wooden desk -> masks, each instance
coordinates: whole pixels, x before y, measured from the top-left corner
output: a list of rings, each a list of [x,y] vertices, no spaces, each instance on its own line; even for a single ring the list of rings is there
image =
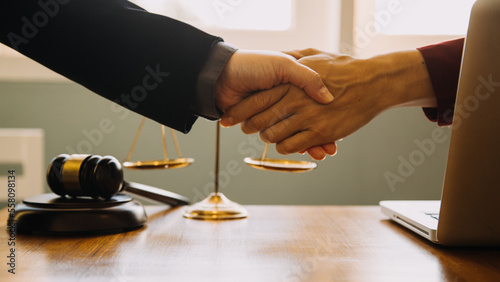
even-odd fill
[[[140,229],[126,233],[92,237],[48,237],[16,235],[16,275],[7,273],[7,232],[0,232],[1,268],[0,281],[172,281],[500,281],[500,248],[479,248],[458,249],[435,246],[387,220],[378,207],[340,206],[247,206],[250,217],[243,220],[215,222],[190,220],[182,217],[183,208],[172,209],[156,206],[147,206],[148,224]],[[7,216],[6,209],[0,211],[3,226]]]

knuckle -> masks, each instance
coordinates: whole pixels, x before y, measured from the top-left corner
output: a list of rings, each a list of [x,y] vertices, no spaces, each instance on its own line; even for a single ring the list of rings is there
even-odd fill
[[[251,131],[251,133],[257,132],[263,130],[266,126],[266,119],[258,115],[251,118],[244,122],[244,125],[247,130]]]
[[[309,68],[309,74],[308,84],[321,83],[323,83],[322,76],[308,66],[307,65],[307,64],[305,65]]]
[[[293,153],[294,153],[292,146],[290,142],[282,142],[278,144],[277,144],[276,148],[277,152],[283,155],[287,155]]]
[[[261,140],[267,143],[275,143],[280,140],[277,140],[277,137],[273,130],[268,129],[260,132],[260,136]]]
[[[272,143],[269,139],[268,133],[262,132],[260,132],[259,136],[261,140],[265,143]]]
[[[320,80],[322,80],[321,75],[316,72],[317,71],[312,71],[311,79],[316,80],[322,81]]]
[[[248,126],[248,121],[245,121],[241,123],[241,129],[243,133],[248,134],[252,134],[256,132],[255,130]]]
[[[262,142],[267,143],[265,144],[269,144],[272,143],[268,141],[261,136],[263,135],[259,135],[260,138]]]
[[[266,108],[270,102],[270,98],[269,95],[265,95],[265,93],[261,93],[257,94],[254,94],[254,106],[260,109]]]
[[[314,48],[309,48],[305,49],[302,51],[308,54],[313,54],[318,52],[318,49]]]

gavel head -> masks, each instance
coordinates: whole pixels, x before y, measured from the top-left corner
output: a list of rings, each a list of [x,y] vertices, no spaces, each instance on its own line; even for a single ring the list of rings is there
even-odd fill
[[[89,196],[95,198],[101,197],[106,199],[110,198],[122,189],[123,185],[123,171],[120,162],[115,158],[111,156],[88,155],[78,154],[66,155],[68,154],[61,154],[52,159],[48,167],[47,174],[47,182],[51,190],[56,194],[63,196],[68,195],[73,197],[82,196]]]

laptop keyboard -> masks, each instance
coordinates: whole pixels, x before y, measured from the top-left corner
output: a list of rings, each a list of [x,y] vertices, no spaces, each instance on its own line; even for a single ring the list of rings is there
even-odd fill
[[[425,214],[437,220],[439,219],[439,213],[437,212],[425,212]]]

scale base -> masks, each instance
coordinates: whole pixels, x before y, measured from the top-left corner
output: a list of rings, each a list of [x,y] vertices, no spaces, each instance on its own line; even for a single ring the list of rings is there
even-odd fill
[[[118,194],[107,200],[103,200],[90,198],[71,198],[61,197],[52,193],[48,193],[26,198],[22,204],[17,205],[14,218],[9,218],[8,223],[15,224],[17,233],[32,234],[71,235],[90,235],[114,233],[126,232],[140,227],[145,224],[147,217],[143,206],[139,203],[128,196],[123,194]]]
[[[207,198],[198,203],[194,204],[187,209],[183,216],[187,218],[193,219],[206,220],[219,220],[240,219],[248,217],[248,213],[246,209],[242,206],[237,203],[230,201],[224,194],[220,193],[211,193]]]

